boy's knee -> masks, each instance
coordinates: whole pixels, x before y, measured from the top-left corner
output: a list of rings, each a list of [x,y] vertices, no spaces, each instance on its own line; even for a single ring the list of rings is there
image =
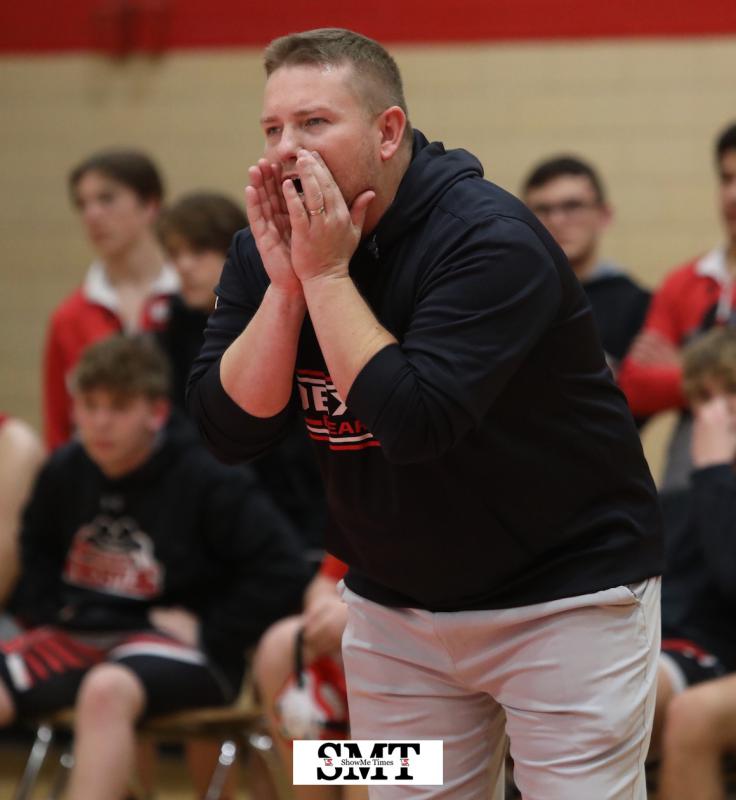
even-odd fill
[[[717,745],[718,725],[711,712],[711,705],[703,692],[698,687],[686,691],[674,697],[669,704],[666,715],[664,741],[667,748],[695,747],[700,748],[711,748]]]
[[[273,691],[277,691],[294,668],[294,649],[297,632],[302,624],[301,617],[290,617],[278,622],[268,629],[259,642],[253,661],[253,673],[254,679],[261,692],[268,694]]]
[[[137,719],[145,705],[145,691],[140,681],[134,673],[125,667],[114,664],[103,664],[95,667],[86,675],[80,687],[77,699],[77,710],[80,715],[111,718],[111,717]]]
[[[11,693],[4,684],[0,681],[0,727],[7,727],[15,720],[15,705]]]

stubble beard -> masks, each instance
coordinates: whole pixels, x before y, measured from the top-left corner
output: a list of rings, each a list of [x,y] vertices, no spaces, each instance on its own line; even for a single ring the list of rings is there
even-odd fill
[[[380,164],[367,146],[364,143],[356,155],[355,162],[350,174],[343,179],[334,178],[349,210],[357,197],[369,189],[377,192],[380,176]]]

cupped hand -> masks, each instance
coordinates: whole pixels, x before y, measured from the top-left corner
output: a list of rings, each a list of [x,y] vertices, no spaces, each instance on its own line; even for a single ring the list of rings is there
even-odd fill
[[[292,267],[290,247],[291,243],[291,224],[288,211],[281,187],[281,167],[277,164],[271,164],[265,159],[260,159],[257,165],[250,167],[249,171],[250,185],[245,188],[245,203],[249,222],[260,256],[273,287],[288,294],[302,294],[301,284]]]
[[[324,654],[329,653],[339,652],[343,633],[347,620],[347,606],[336,593],[334,596],[324,595],[315,599],[305,611],[302,617],[303,621],[304,652],[307,663]]]
[[[303,191],[303,199],[297,192],[292,180],[283,181],[283,192],[291,225],[291,261],[294,272],[302,283],[317,278],[347,276],[349,262],[359,244],[368,207],[376,193],[370,189],[357,196],[349,208],[331,173],[317,152],[299,150],[296,165]]]

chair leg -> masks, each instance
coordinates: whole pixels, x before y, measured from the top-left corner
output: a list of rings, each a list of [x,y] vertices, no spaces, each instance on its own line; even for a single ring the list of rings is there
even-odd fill
[[[291,776],[285,776],[283,765],[275,749],[272,738],[267,734],[255,731],[247,735],[247,743],[251,751],[251,756],[255,752],[265,766],[269,781],[274,788],[280,800],[291,800],[293,796],[290,787]]]
[[[46,758],[48,751],[53,739],[53,729],[45,723],[38,727],[35,739],[20,781],[15,791],[14,800],[29,800],[32,796],[38,777]]]
[[[205,800],[220,800],[226,779],[235,761],[238,749],[234,741],[230,740],[225,740],[221,745],[217,764],[214,770],[207,792],[205,796]]]
[[[60,756],[57,769],[47,800],[60,800],[67,783],[70,772],[74,764],[74,756],[69,752],[65,752]]]

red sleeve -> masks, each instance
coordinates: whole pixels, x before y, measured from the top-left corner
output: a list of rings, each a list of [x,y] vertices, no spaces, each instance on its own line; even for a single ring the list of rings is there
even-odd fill
[[[634,416],[647,416],[668,409],[686,408],[687,402],[682,391],[681,370],[680,366],[642,365],[629,356],[624,359],[618,375],[618,383],[625,394]],[[689,299],[687,283],[684,279],[688,273],[681,269],[668,276],[654,297],[642,330],[658,332],[679,348],[683,335],[680,310],[681,305]]]
[[[51,320],[47,334],[43,362],[43,399],[44,437],[48,449],[52,450],[67,442],[71,435],[71,404],[66,385],[66,374],[69,366],[67,355],[62,344],[60,326],[55,315]]]
[[[347,565],[330,554],[326,554],[319,569],[319,574],[323,577],[328,578],[337,582],[342,579],[347,571]]]

